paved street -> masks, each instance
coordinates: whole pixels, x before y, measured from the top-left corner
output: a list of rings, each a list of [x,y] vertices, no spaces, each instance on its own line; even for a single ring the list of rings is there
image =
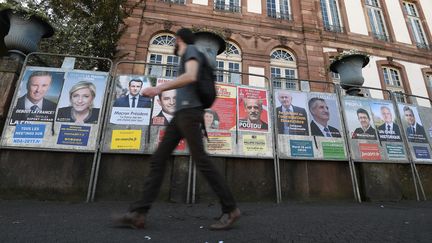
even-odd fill
[[[148,227],[144,230],[135,230],[123,228],[113,228],[110,221],[110,214],[123,212],[127,206],[127,202],[68,203],[62,202],[20,201],[0,201],[0,242],[190,242],[194,243],[245,242],[403,242],[432,242],[432,202],[365,203],[358,204],[353,202],[292,202],[279,204],[269,203],[244,203],[238,204],[244,214],[234,229],[226,232],[216,232],[208,230],[207,225],[213,222],[212,218],[218,214],[218,207],[214,205],[200,204],[194,205],[163,203],[156,203],[148,218]]]

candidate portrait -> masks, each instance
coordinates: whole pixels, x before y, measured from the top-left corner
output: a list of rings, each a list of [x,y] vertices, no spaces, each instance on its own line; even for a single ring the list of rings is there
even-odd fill
[[[353,140],[354,139],[365,139],[376,140],[377,136],[376,134],[376,130],[371,126],[369,113],[364,109],[360,108],[356,110],[358,120],[361,126],[355,129],[352,135]]]
[[[277,90],[276,96],[278,100],[281,105],[276,108],[278,134],[301,135],[309,135],[308,122],[306,110],[303,108],[292,104],[293,100],[293,94],[286,90]]]
[[[311,135],[315,136],[332,137],[341,137],[340,131],[336,128],[328,124],[330,117],[329,107],[324,99],[316,97],[312,97],[308,102],[309,111],[312,117],[312,121],[310,123]]]
[[[51,121],[54,119],[57,103],[50,100],[46,97],[52,85],[53,81],[53,77],[51,73],[47,71],[34,71],[29,75],[26,85],[26,93],[17,99],[16,105],[13,110],[11,119],[11,123],[15,123],[21,121]]]
[[[143,81],[140,79],[131,79],[128,83],[128,94],[120,97],[116,99],[113,105],[113,107],[119,107],[140,108],[150,108],[151,106],[151,99],[147,97],[142,96],[139,94],[141,89],[143,85]]]

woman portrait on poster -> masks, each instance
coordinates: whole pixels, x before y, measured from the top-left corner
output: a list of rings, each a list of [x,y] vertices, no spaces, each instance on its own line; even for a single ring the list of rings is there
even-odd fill
[[[206,128],[207,129],[218,129],[219,127],[219,117],[217,113],[214,110],[210,109],[206,109],[204,115],[204,120]]]
[[[86,81],[80,81],[71,87],[69,91],[69,96],[70,106],[59,108],[56,121],[61,122],[73,122],[79,124],[89,123],[96,124],[98,120],[99,112],[99,108],[94,108],[93,104],[96,94],[96,87],[93,83]]]

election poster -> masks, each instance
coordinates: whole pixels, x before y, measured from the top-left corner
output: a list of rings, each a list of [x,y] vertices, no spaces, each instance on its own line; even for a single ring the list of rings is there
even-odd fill
[[[54,68],[28,67],[19,81],[19,87],[16,92],[15,99],[12,103],[11,118],[5,127],[1,142],[2,146],[23,147],[56,150],[94,151],[98,142],[99,129],[108,80],[108,73],[104,72],[79,70],[70,70]]]
[[[378,135],[379,140],[385,142],[402,142],[400,127],[396,119],[395,112],[391,103],[387,102],[371,102],[370,105],[371,110],[374,124],[377,129]]]
[[[110,118],[110,124],[127,125],[150,125],[150,120],[151,106],[152,102],[151,98],[142,96],[140,92],[142,89],[150,86],[150,82],[147,76],[129,75],[121,75],[117,77],[115,84],[114,93],[112,104],[112,108]]]
[[[59,99],[63,86],[65,73],[59,69],[51,69],[31,67],[27,67],[23,75],[19,86],[16,100],[13,103],[12,113],[9,125],[37,122],[53,122]]]
[[[275,109],[276,123],[278,134],[292,135],[296,135],[309,136],[309,124],[305,104],[307,104],[307,94],[302,92],[295,91],[289,90],[275,90],[274,92],[276,111]]]
[[[250,88],[242,87],[238,87],[237,91],[238,107],[238,129],[241,131],[269,132],[269,116],[268,107],[267,90],[261,89]]]
[[[346,122],[350,138],[357,140],[377,140],[377,132],[374,126],[371,118],[372,114],[369,107],[369,101],[364,99],[360,100],[361,99],[349,98],[345,98],[344,101],[344,109],[346,117]]]
[[[342,138],[341,127],[341,123],[340,114],[337,103],[337,99],[335,94],[325,93],[309,93],[308,98],[308,107],[310,118],[310,132],[312,136],[315,136],[327,138]]]
[[[176,90],[174,89],[172,90],[164,91],[159,95],[154,97],[153,108],[152,112],[151,125],[156,126],[167,126],[171,120],[173,118],[176,106]],[[156,86],[164,83],[172,81],[172,79],[164,78],[158,78],[156,81]]]
[[[401,120],[404,128],[406,137],[409,142],[416,143],[428,143],[427,135],[426,134],[426,130],[421,120],[416,106],[405,104],[398,104],[399,112],[401,116]]]
[[[205,124],[207,130],[223,130],[227,131],[231,130],[235,130],[236,126],[236,100],[237,90],[236,86],[223,84],[216,84],[217,97],[211,108],[205,110],[204,118]]]
[[[207,142],[206,147],[208,153],[214,155],[232,155],[233,151],[232,138],[232,134],[229,132],[208,132],[208,140],[203,140]]]
[[[426,135],[429,141],[432,141],[432,108],[419,106],[418,109],[418,111],[421,121],[423,121],[423,126],[425,130]]]

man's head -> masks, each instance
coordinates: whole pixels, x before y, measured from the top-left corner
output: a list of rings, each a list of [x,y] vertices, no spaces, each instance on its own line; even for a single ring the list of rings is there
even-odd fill
[[[244,105],[245,111],[246,111],[248,116],[248,120],[253,123],[260,123],[261,120],[260,119],[263,108],[262,105],[263,104],[262,100],[258,99],[243,98]]]
[[[362,127],[363,128],[365,129],[369,127],[370,118],[368,113],[365,109],[361,108],[360,107],[357,111],[357,116],[360,123]]]
[[[391,123],[393,122],[392,115],[390,109],[386,106],[381,106],[380,110],[381,112],[382,119],[383,119],[385,123]]]
[[[158,103],[162,108],[163,112],[168,113],[166,114],[174,115],[176,103],[176,90],[167,90],[169,91],[165,91],[158,95],[159,97]]]
[[[45,71],[34,71],[30,76],[27,83],[27,97],[31,102],[35,104],[41,101],[45,96],[50,87],[52,81],[52,77],[50,73]]]
[[[180,28],[176,33],[176,41],[174,53],[175,55],[179,56],[183,55],[186,49],[187,45],[191,45],[195,43],[195,36],[191,30],[187,28]]]
[[[415,125],[416,122],[415,117],[413,111],[410,107],[406,106],[403,109],[406,122],[411,126]]]
[[[291,94],[287,91],[282,91],[281,89],[278,94],[278,98],[282,106],[287,109],[291,106],[292,102],[292,98]]]
[[[137,96],[139,93],[142,87],[143,81],[139,79],[133,79],[129,81],[129,87],[128,85],[129,90],[129,94],[132,96]]]
[[[315,121],[319,123],[324,126],[327,126],[327,123],[329,119],[329,110],[327,105],[324,99],[315,97],[311,99],[310,99],[308,103],[309,110],[313,117]]]

